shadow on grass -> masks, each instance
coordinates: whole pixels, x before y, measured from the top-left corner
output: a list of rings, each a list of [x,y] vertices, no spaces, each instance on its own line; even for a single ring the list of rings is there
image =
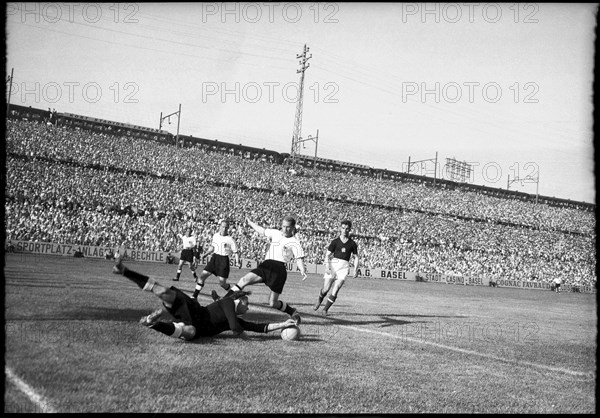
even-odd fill
[[[152,312],[153,308],[143,309],[124,309],[102,308],[79,308],[78,310],[58,312],[41,316],[37,315],[28,316],[17,318],[6,318],[9,320],[14,320],[27,321],[31,320],[38,321],[70,321],[74,320],[83,321],[100,321],[104,320],[126,322],[138,322],[142,316],[147,315]]]
[[[427,318],[435,319],[444,318],[466,318],[469,316],[459,315],[427,315],[404,313],[392,313],[372,314],[342,311],[338,308],[348,308],[350,305],[336,304],[330,313],[326,317],[322,313],[322,307],[317,311],[312,310],[314,304],[300,303],[292,305],[299,307],[309,307],[312,312],[298,310],[302,318],[321,319],[328,322],[311,322],[311,325],[321,325],[326,326],[331,324],[342,325],[352,325],[356,326],[363,325],[378,325],[382,327],[399,326],[418,323],[428,323]],[[281,314],[276,310],[274,314],[259,313],[255,312],[253,314],[258,316],[262,319],[267,318],[268,321],[277,321],[281,320]],[[268,308],[268,305],[259,304],[255,304],[262,308]],[[360,319],[360,317],[369,317],[374,319]],[[245,317],[251,315],[250,311]]]
[[[245,337],[234,336],[231,332],[227,331],[211,337],[203,337],[185,342],[199,345],[208,344],[215,345],[222,344],[230,340],[239,340],[238,342],[242,344],[247,341],[253,342],[256,341],[262,342],[267,341],[276,341],[281,339],[279,331],[274,331],[267,334],[250,332],[249,330],[245,332]],[[323,341],[320,339],[308,338],[302,337],[301,341]]]
[[[88,308],[80,308],[69,311],[55,312],[44,315],[35,315],[17,318],[7,318],[7,320],[14,321],[34,321],[38,322],[49,321],[110,321],[129,322],[137,324],[140,318],[154,311],[152,307],[145,309],[123,309],[90,307]],[[195,344],[210,344],[214,345],[223,344],[230,340],[238,340],[241,344],[245,341],[272,341],[281,340],[280,331],[274,331],[266,334],[247,331],[245,332],[246,336],[242,338],[234,335],[229,330],[220,334],[210,337],[201,337],[197,339],[185,342]],[[273,313],[253,312],[249,312],[243,316],[246,320],[259,323],[277,322],[281,322],[287,318],[287,315],[275,309]],[[315,342],[322,342],[323,338],[316,338],[311,334],[307,334],[301,338],[302,341]],[[169,313],[164,313],[164,320],[170,317]],[[325,326],[327,324],[313,324]]]

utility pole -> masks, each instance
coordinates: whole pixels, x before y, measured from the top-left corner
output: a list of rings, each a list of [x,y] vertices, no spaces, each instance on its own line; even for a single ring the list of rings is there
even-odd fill
[[[14,68],[12,68],[11,71],[11,75],[8,77],[7,82],[9,85],[9,92],[7,102],[7,108],[6,112],[7,120],[10,114],[9,112],[10,104],[10,103],[12,92],[13,76]]]
[[[410,155],[408,159],[408,164],[406,174],[410,174],[411,169],[412,165],[419,163],[433,162],[434,164],[434,175],[433,182],[434,186],[436,183],[437,173],[437,169],[438,153],[436,150],[436,153],[435,158],[420,160],[411,162],[411,160]]]
[[[535,201],[536,205],[538,204],[539,192],[539,173],[537,177],[533,177],[532,175],[528,175],[523,178],[521,178],[517,177],[511,180],[509,175],[508,174],[507,183],[507,190],[510,190],[511,183],[512,184],[516,182],[520,182],[523,187],[524,182],[525,183],[536,183],[536,196]]]
[[[175,146],[178,146],[178,141],[180,124],[181,108],[181,104],[179,104],[179,110],[176,112],[170,114],[163,117],[162,111],[160,115],[159,128],[159,132],[162,128],[163,122],[167,118],[170,125],[171,123],[170,117],[176,115],[177,115],[178,119],[177,124],[177,132],[175,140]],[[185,144],[182,144],[182,148],[183,146]]]
[[[292,166],[294,166],[297,154],[299,153],[300,144],[308,140],[312,140],[318,143],[318,133],[316,140],[310,137],[304,140],[301,137],[302,122],[303,100],[304,79],[305,71],[311,66],[307,62],[313,55],[307,56],[309,49],[305,44],[302,54],[297,54],[296,58],[300,59],[299,63],[302,67],[296,71],[301,74],[295,118],[295,124],[292,138],[291,157]],[[315,159],[316,157],[316,146],[315,148]]]

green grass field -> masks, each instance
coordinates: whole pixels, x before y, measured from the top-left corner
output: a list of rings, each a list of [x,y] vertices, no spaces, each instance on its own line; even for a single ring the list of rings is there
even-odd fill
[[[327,318],[311,310],[323,279],[313,274],[303,283],[298,275],[291,273],[281,298],[299,309],[302,316],[302,338],[292,343],[281,340],[278,331],[268,334],[248,334],[248,339],[237,338],[228,332],[213,338],[191,342],[170,338],[138,324],[139,318],[160,306],[160,300],[119,275],[111,274],[111,261],[16,254],[5,255],[5,412],[124,412],[279,413],[595,413],[597,322],[596,295],[381,280],[348,279]],[[268,289],[263,285],[252,286],[250,320],[284,320],[287,316],[266,306]],[[127,267],[160,278],[163,284],[171,285],[176,265],[129,262]],[[224,293],[213,276],[208,279],[199,301],[208,305],[212,288]],[[177,287],[192,292],[194,283],[186,266]],[[229,282],[234,283],[246,271],[233,269]]]

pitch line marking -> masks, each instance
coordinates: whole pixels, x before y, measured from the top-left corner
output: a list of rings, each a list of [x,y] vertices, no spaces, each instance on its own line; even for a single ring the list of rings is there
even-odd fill
[[[383,336],[397,339],[401,339],[415,343],[428,344],[440,348],[461,353],[480,357],[502,362],[526,366],[530,366],[536,368],[554,372],[560,372],[574,376],[593,378],[594,376],[593,372],[581,372],[559,367],[550,366],[542,364],[525,361],[516,361],[489,354],[474,351],[423,340],[416,339],[404,336],[398,336],[393,334],[346,325],[336,325],[340,327],[360,332],[376,334]],[[274,309],[264,308],[255,304],[250,304],[250,311],[253,310],[266,313],[273,313]]]
[[[409,341],[415,343],[428,344],[440,348],[461,353],[490,359],[507,363],[530,366],[536,368],[554,372],[560,372],[574,376],[578,376],[590,378],[594,376],[592,372],[581,372],[559,367],[550,366],[542,364],[525,361],[515,361],[497,356],[493,355],[460,348],[433,342],[416,339],[404,336],[399,336],[380,331],[371,330],[347,325],[336,325],[340,327],[360,332],[376,334],[387,337]],[[274,309],[268,309],[252,304],[250,309],[267,313],[272,313]]]
[[[581,372],[559,367],[550,366],[542,364],[525,361],[515,361],[493,355],[455,347],[433,342],[416,339],[404,336],[399,336],[379,331],[372,330],[346,325],[337,325],[343,328],[345,328],[361,332],[376,334],[397,339],[400,339],[416,343],[428,344],[440,348],[465,354],[477,356],[494,360],[513,364],[530,366],[554,372],[560,372],[576,376],[588,377],[593,377],[593,373],[587,372]]]
[[[56,411],[52,408],[47,400],[36,392],[32,387],[22,380],[8,367],[6,367],[5,370],[7,377],[16,385],[18,389],[22,391],[39,409],[39,410],[35,412],[49,413],[56,413]]]

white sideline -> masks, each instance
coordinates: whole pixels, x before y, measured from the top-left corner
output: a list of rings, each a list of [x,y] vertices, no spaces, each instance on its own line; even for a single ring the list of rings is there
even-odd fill
[[[540,369],[555,372],[559,372],[575,376],[591,378],[595,377],[593,372],[586,372],[574,371],[566,368],[550,366],[542,364],[525,361],[516,361],[489,354],[479,352],[446,345],[429,341],[391,334],[389,333],[362,328],[346,325],[336,325],[342,328],[344,328],[360,332],[376,334],[387,337],[396,339],[400,339],[414,343],[428,344],[440,348],[447,350],[480,357],[511,364],[523,366],[529,366]],[[268,313],[272,313],[274,309],[268,309],[252,304],[249,309]]]
[[[18,377],[9,367],[5,367],[5,371],[8,378],[16,385],[18,389],[22,391],[39,409],[34,412],[39,413],[57,413],[50,405],[41,395],[37,394],[35,390],[30,386]]]

